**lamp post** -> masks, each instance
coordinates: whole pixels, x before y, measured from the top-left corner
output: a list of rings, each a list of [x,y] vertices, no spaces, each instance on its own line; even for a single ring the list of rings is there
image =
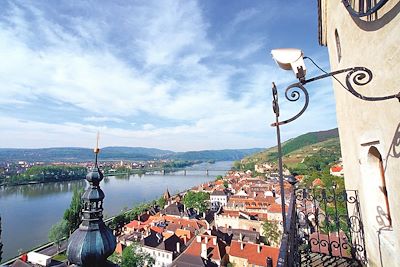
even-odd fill
[[[281,140],[279,122],[279,111],[278,96],[277,89],[275,84],[274,82],[272,87],[273,103],[273,110],[275,114],[275,120],[278,149],[278,164],[279,174],[280,192],[281,196],[282,214],[283,229],[287,228],[286,227],[286,223],[285,196],[284,191],[283,172],[282,153],[281,144]]]
[[[343,88],[359,99],[366,101],[380,101],[392,99],[398,99],[400,103],[400,92],[396,94],[384,96],[364,96],[354,89],[353,84],[359,86],[363,86],[369,83],[373,77],[372,71],[364,67],[355,67],[347,68],[327,73],[311,78],[306,80],[306,67],[304,62],[304,58],[308,58],[319,68],[310,58],[303,56],[303,52],[298,49],[276,49],[271,51],[273,58],[280,67],[285,70],[292,70],[299,81],[288,86],[285,91],[285,98],[291,102],[297,102],[303,94],[304,96],[304,104],[300,111],[295,115],[288,119],[283,120],[279,120],[280,115],[278,97],[278,91],[274,82],[272,85],[272,93],[273,99],[272,104],[275,115],[275,122],[271,124],[272,127],[276,127],[278,154],[279,179],[281,190],[282,217],[284,230],[286,233],[287,229],[286,224],[285,199],[284,191],[283,170],[281,141],[280,130],[280,126],[292,122],[301,116],[307,108],[309,103],[309,95],[307,89],[303,86],[309,83],[329,77],[332,77],[340,83]],[[334,75],[347,73],[345,82],[346,86],[341,83]]]

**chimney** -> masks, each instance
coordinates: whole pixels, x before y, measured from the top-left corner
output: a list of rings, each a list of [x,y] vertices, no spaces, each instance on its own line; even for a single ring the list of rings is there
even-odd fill
[[[209,243],[208,242],[208,237],[206,235],[205,240],[205,244]]]
[[[179,240],[176,244],[176,249],[177,253],[180,253],[180,244]]]
[[[201,257],[205,259],[209,258],[207,256],[207,244],[202,243],[201,246]]]
[[[240,247],[242,251],[244,247],[244,243],[242,242],[240,242]]]
[[[267,267],[273,267],[272,257],[271,259],[271,257],[267,257],[266,261],[267,265]]]
[[[258,196],[257,195],[256,192],[253,192],[254,197]]]
[[[213,245],[215,246],[217,243],[217,237],[215,237],[211,240],[213,240]]]
[[[261,246],[259,243],[257,246],[257,252],[260,253],[261,251]]]
[[[242,241],[243,239],[242,233],[240,233],[239,236],[239,240]]]
[[[196,237],[198,243],[201,243],[201,236],[200,235]]]

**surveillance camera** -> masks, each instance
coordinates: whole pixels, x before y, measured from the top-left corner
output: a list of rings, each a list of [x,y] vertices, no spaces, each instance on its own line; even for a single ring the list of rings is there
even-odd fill
[[[275,49],[271,51],[272,56],[273,58],[280,67],[285,70],[293,70],[295,74],[298,79],[302,80],[305,78],[306,70],[305,64],[303,58],[303,53],[300,49],[286,48],[283,48],[279,49]]]

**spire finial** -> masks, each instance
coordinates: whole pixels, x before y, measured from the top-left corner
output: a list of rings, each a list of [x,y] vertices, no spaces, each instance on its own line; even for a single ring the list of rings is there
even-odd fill
[[[97,134],[96,143],[96,147],[94,148],[94,152],[96,156],[95,157],[95,167],[98,167],[98,153],[100,152],[99,145],[99,137],[100,135],[98,130]]]

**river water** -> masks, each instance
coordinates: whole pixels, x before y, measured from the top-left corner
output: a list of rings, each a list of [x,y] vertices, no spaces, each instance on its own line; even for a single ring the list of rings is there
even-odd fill
[[[24,251],[48,242],[48,232],[52,225],[59,221],[62,217],[64,212],[69,206],[72,196],[72,191],[75,186],[82,187],[87,187],[88,183],[83,179],[74,181],[40,184],[16,186],[0,188],[0,212],[2,219],[3,261],[17,255],[19,250]],[[142,202],[150,201],[161,196],[167,188],[171,194],[177,193],[189,188],[207,181],[214,180],[216,175],[223,175],[224,171],[211,171],[215,170],[228,170],[232,165],[231,161],[221,161],[214,164],[202,163],[187,168],[187,175],[183,177],[183,171],[164,175],[158,174],[150,175],[110,176],[105,178],[100,185],[106,196],[104,202],[104,214],[110,216],[118,214],[122,209],[131,207]],[[207,177],[205,170],[210,170]]]

